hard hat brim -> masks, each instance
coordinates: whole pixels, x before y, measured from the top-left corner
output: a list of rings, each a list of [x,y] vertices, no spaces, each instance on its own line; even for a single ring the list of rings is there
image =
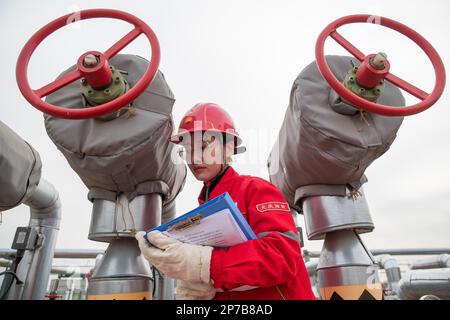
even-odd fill
[[[181,133],[177,133],[177,134],[171,136],[169,140],[173,143],[175,144],[179,144],[183,141],[183,137],[196,131],[194,130],[190,131],[185,131]],[[236,146],[238,146],[242,144],[242,140],[237,134],[226,132],[224,132],[220,130],[212,129],[208,129],[210,130],[202,130],[202,132],[215,132],[223,134],[227,134],[232,136],[235,137],[236,141]]]

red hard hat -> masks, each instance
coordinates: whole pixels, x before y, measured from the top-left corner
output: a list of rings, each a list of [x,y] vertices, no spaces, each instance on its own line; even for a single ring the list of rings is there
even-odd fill
[[[219,132],[231,135],[236,138],[236,145],[241,145],[242,140],[235,128],[234,122],[228,113],[218,105],[213,103],[199,103],[186,112],[186,113],[181,121],[177,134],[173,135],[170,139],[171,142],[179,144],[183,139],[183,135],[197,131],[212,131]]]

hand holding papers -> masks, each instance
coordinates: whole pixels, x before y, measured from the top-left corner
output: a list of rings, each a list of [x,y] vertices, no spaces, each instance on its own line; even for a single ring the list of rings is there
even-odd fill
[[[229,247],[252,239],[256,239],[256,236],[227,192],[189,212],[147,232],[148,234],[156,229],[166,235],[186,243],[216,247]]]

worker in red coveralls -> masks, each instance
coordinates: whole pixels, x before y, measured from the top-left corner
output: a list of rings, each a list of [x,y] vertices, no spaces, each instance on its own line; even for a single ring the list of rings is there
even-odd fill
[[[241,140],[228,113],[219,106],[212,103],[199,103],[189,110],[182,120],[177,134],[171,137],[171,142],[184,145],[188,165],[195,178],[205,183],[198,198],[199,205],[226,192],[230,195],[258,238],[227,248],[218,248],[184,243],[158,232],[148,233],[147,238],[152,245],[151,247],[144,238],[145,232],[138,232],[136,236],[143,254],[150,263],[168,276],[177,279],[177,299],[208,299],[225,300],[248,299],[288,300],[295,299],[315,299],[301,254],[297,230],[288,205],[280,192],[272,183],[257,177],[238,174],[229,164],[230,156],[242,152]]]

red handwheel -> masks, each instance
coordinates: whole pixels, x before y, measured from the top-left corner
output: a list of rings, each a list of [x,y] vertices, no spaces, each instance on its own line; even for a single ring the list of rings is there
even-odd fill
[[[24,46],[18,58],[16,69],[16,77],[19,88],[23,95],[30,104],[41,111],[56,117],[72,119],[86,119],[101,116],[115,111],[129,104],[141,94],[153,80],[158,70],[160,59],[160,49],[158,40],[155,34],[149,26],[137,17],[122,11],[107,9],[90,9],[79,12],[80,20],[96,18],[110,18],[122,20],[134,25],[134,29],[127,34],[103,53],[95,51],[85,53],[78,60],[76,70],[69,73],[35,91],[30,87],[27,74],[28,64],[33,53],[37,47],[46,37],[67,24],[72,14],[65,15],[49,23],[34,34]],[[142,33],[147,37],[151,46],[151,57],[149,66],[140,80],[127,92],[113,100],[98,106],[80,109],[69,109],[47,103],[41,99],[84,76],[93,87],[102,85],[109,81],[111,74],[109,68],[108,61]],[[93,67],[83,65],[83,61],[94,54],[98,59],[98,63]]]
[[[387,116],[406,116],[416,114],[425,110],[433,105],[439,98],[444,90],[446,77],[443,63],[439,55],[429,42],[419,34],[410,28],[396,21],[383,17],[376,17],[369,15],[352,15],[343,17],[332,22],[322,31],[317,40],[315,50],[316,61],[319,71],[332,88],[345,100],[351,104],[367,111]],[[389,63],[382,77],[388,81],[419,99],[420,103],[404,107],[397,107],[382,105],[367,100],[355,94],[346,88],[334,75],[331,71],[326,61],[324,53],[324,45],[325,41],[329,36],[344,48],[357,59],[363,63],[367,62],[368,58],[374,55],[366,56],[341,35],[337,32],[337,28],[347,24],[356,23],[376,23],[386,27],[395,30],[409,38],[417,44],[426,54],[432,63],[435,73],[435,83],[434,88],[430,94],[389,72]]]

